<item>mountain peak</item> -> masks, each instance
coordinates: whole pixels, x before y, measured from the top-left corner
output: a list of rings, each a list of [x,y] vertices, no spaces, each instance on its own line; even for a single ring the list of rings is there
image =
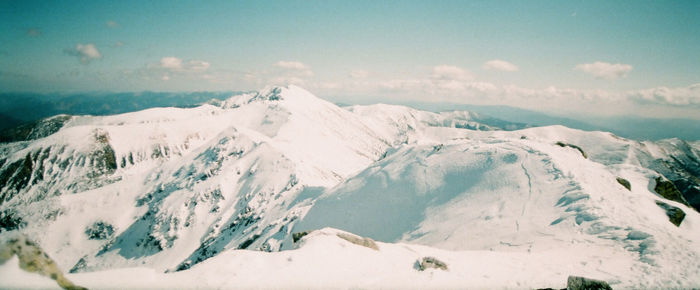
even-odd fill
[[[276,103],[280,102],[288,104],[295,104],[305,107],[323,100],[314,95],[310,92],[302,88],[295,85],[288,85],[284,86],[267,86],[257,92],[253,92],[246,94],[234,96],[223,103],[222,107],[239,107],[245,104],[260,102],[271,103]]]
[[[250,101],[261,100],[277,101],[283,99],[282,94],[283,89],[287,89],[286,87],[278,86],[268,86],[261,90],[256,93]]]
[[[283,100],[304,99],[320,99],[308,91],[302,88],[295,85],[287,85],[285,86],[267,86],[261,90],[256,93],[250,101],[258,100],[279,101]]]

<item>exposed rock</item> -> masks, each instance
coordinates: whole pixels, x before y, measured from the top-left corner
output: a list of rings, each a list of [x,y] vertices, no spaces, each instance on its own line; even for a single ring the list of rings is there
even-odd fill
[[[88,237],[88,239],[93,240],[105,240],[113,237],[114,231],[113,226],[102,221],[98,221],[91,225],[90,227],[86,228],[85,233]]]
[[[570,290],[612,290],[608,283],[604,281],[575,276],[569,276],[567,280],[567,289]]]
[[[8,164],[2,168],[0,168],[0,204],[7,200],[11,199],[10,189],[14,181],[13,177],[17,174],[16,173],[23,163],[22,159],[14,162]]]
[[[87,266],[86,260],[86,256],[83,256],[69,271],[69,273],[77,273],[79,272]]]
[[[676,201],[686,205],[690,206],[686,199],[685,199],[681,193],[676,187],[674,183],[660,176],[655,179],[656,183],[653,190],[666,199]]]
[[[31,157],[29,153],[28,153],[25,158],[21,167],[17,173],[16,177],[16,181],[15,190],[19,190],[27,186],[31,178],[33,166],[33,162]]]
[[[18,256],[20,264],[20,268],[28,272],[33,272],[50,278],[56,281],[59,286],[65,289],[87,289],[76,285],[69,281],[51,258],[38,246],[29,240],[23,235],[15,232],[10,234],[0,241],[0,264],[3,264],[7,261],[14,255]]]
[[[254,235],[254,236],[246,240],[238,246],[238,249],[246,249],[251,245],[259,238],[260,238],[260,235]]]
[[[373,240],[369,238],[365,238],[345,233],[338,233],[337,235],[338,237],[357,245],[358,245],[372,249],[376,250],[380,250],[376,244]]]
[[[9,200],[19,191],[29,185],[32,176],[33,168],[33,162],[31,154],[28,152],[24,158],[8,164],[3,168],[0,169],[0,190],[3,190],[0,194],[0,205],[5,201]]]
[[[700,149],[688,142],[675,139],[677,140],[667,140],[657,141],[658,144],[665,147],[665,151],[669,154],[668,157],[648,160],[641,165],[657,172],[665,178],[671,181],[693,208],[700,212]]]
[[[677,207],[673,206],[661,201],[656,201],[656,204],[660,207],[665,210],[670,222],[679,227],[685,217],[685,215],[684,211]]]
[[[311,232],[307,231],[303,231],[301,232],[297,232],[292,234],[292,238],[294,243],[295,243],[301,239],[303,237],[309,234]]]
[[[430,268],[433,268],[447,271],[448,269],[447,264],[441,261],[434,257],[424,257],[421,259],[416,261],[413,267],[419,271],[423,271]]]
[[[22,218],[16,215],[14,211],[10,210],[5,210],[0,213],[0,234],[4,231],[9,231],[18,229],[26,225]]]
[[[59,115],[57,116],[51,117],[4,130],[0,134],[0,143],[35,140],[46,137],[55,133],[61,129],[67,121],[71,120],[71,116],[65,115]]]
[[[619,177],[616,178],[616,179],[618,183],[625,187],[626,188],[631,191],[631,183],[627,180],[623,178]]]
[[[115,153],[113,149],[109,143],[109,137],[108,133],[100,130],[96,130],[95,135],[95,140],[98,147],[91,153],[91,157],[97,174],[110,174],[114,172],[117,168],[117,162]]]
[[[586,154],[582,148],[576,145],[570,144],[559,141],[555,144],[561,147],[568,147],[576,149],[581,153],[584,158],[588,158],[587,154]]]

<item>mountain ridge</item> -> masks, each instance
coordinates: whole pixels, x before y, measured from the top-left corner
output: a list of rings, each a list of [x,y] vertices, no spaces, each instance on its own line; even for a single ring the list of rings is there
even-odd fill
[[[692,285],[694,261],[699,238],[693,229],[700,223],[697,211],[656,191],[656,184],[669,179],[687,196],[696,197],[699,145],[679,140],[637,142],[603,132],[587,132],[559,126],[529,128],[513,131],[480,123],[478,116],[467,112],[432,113],[394,105],[353,106],[343,109],[296,86],[272,87],[193,108],[157,108],[111,116],[71,116],[56,132],[35,139],[0,144],[0,175],[2,231],[19,230],[36,240],[61,268],[81,273],[125,267],[148,267],[160,272],[189,271],[213,258],[235,251],[250,250],[279,253],[296,248],[291,234],[331,226],[383,242],[417,244],[455,251],[493,250],[498,252],[543,253],[553,247],[565,253],[572,243],[583,253],[578,257],[584,268],[627,285]],[[598,250],[620,258],[630,271],[607,273],[610,267],[587,268]],[[668,221],[667,210],[656,202],[684,212],[685,220],[676,225]],[[669,262],[683,255],[687,256],[679,265]],[[629,191],[616,178],[628,179]],[[679,240],[671,239],[675,234],[685,237]],[[646,270],[651,278],[640,276]],[[473,235],[480,237],[465,243]]]

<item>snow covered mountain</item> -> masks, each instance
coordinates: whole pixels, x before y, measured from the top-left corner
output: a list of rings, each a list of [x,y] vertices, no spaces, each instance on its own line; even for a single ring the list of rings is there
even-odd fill
[[[334,256],[322,247],[334,248],[344,260],[374,255],[340,239],[353,234],[379,241],[374,259],[384,260],[385,269],[403,274],[373,281],[344,280],[335,286],[413,286],[554,287],[568,275],[584,273],[623,287],[700,287],[700,152],[700,143],[673,139],[656,142],[635,142],[603,132],[587,132],[556,126],[505,131],[522,127],[515,123],[499,127],[479,122],[480,116],[467,112],[430,113],[400,106],[382,105],[338,107],[296,86],[267,88],[259,92],[235,96],[221,103],[185,109],[161,108],[110,116],[57,116],[22,131],[23,141],[0,144],[0,231],[20,231],[41,246],[61,269],[72,272],[67,278],[99,287],[93,275],[120,275],[112,269],[146,267],[164,279],[202,275],[211,280],[204,285],[292,286],[322,288],[333,284],[332,275],[319,285],[299,272],[282,273],[293,266],[324,271],[309,256],[331,264]],[[242,267],[245,261],[288,278],[275,281],[236,279],[222,284],[209,272]],[[403,276],[422,275],[412,265],[394,264],[420,255],[441,256],[451,271],[428,279]],[[463,259],[489,259],[479,278],[460,279],[476,265]],[[290,265],[280,260],[287,253],[295,258]],[[348,270],[359,280],[366,272]],[[503,275],[502,270],[523,272],[514,276]]]

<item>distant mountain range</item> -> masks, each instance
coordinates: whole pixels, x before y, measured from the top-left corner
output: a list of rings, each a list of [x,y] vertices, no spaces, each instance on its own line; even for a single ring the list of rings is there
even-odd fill
[[[575,116],[567,117],[508,106],[491,106],[439,103],[408,102],[401,104],[428,111],[465,110],[495,117],[502,120],[527,124],[534,126],[562,125],[571,128],[589,131],[600,131],[611,132],[619,136],[636,140],[658,140],[672,138],[695,141],[700,139],[700,120],[686,119],[669,119],[649,118],[637,116],[622,116],[612,117],[590,116]]]
[[[239,91],[226,91],[222,92],[186,92],[182,93],[150,92],[55,94],[13,93],[0,93],[0,131],[40,119],[60,114],[75,115],[106,115],[130,112],[157,107],[193,107],[212,100],[223,100],[231,96],[243,93]],[[582,130],[611,132],[622,137],[638,140],[658,140],[672,138],[687,140],[700,140],[700,121],[689,119],[663,119],[628,116],[613,117],[561,116],[508,106],[489,106],[446,103],[408,102],[398,102],[397,104],[434,112],[451,111],[468,111],[480,114],[483,122],[490,117],[492,122],[505,121],[527,127],[559,125]],[[337,104],[341,106],[350,106],[347,104]]]
[[[137,111],[157,107],[193,107],[213,99],[222,100],[241,92],[228,91],[224,92],[189,92],[181,93],[149,92],[134,93],[130,92],[120,93],[100,93],[59,94],[15,93],[0,93],[0,130],[13,127],[25,123],[60,114],[77,115],[109,115]]]

